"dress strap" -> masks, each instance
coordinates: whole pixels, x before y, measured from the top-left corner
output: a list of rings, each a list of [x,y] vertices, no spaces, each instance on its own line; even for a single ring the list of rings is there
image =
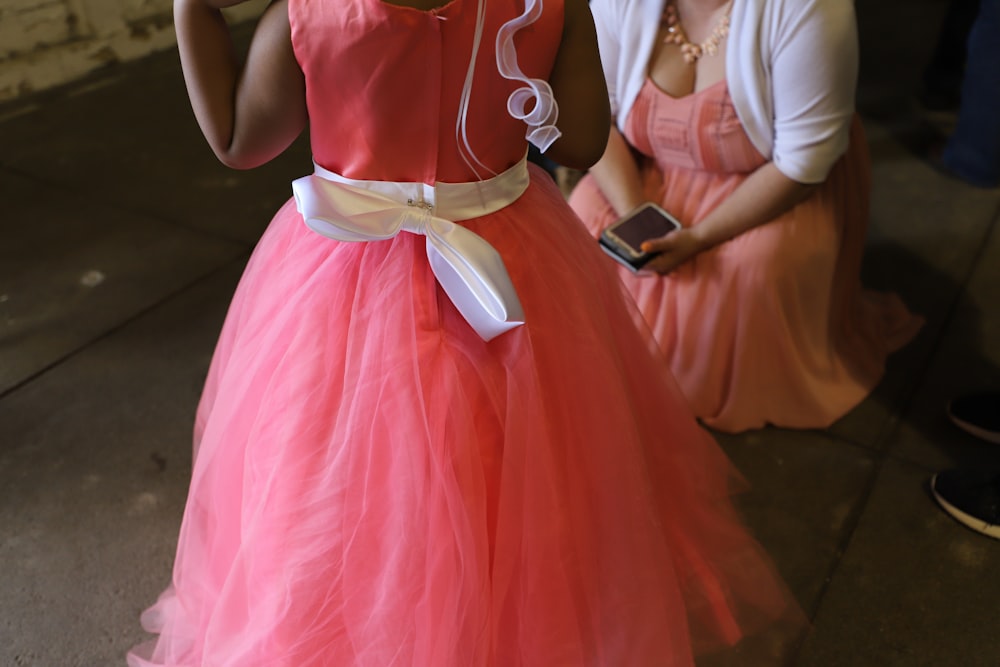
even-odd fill
[[[487,341],[524,323],[523,309],[500,255],[486,240],[454,222],[493,213],[515,201],[527,188],[529,181],[526,157],[515,165],[492,179],[467,183],[402,183],[349,179],[316,165],[314,174],[293,181],[292,187],[297,207],[307,226],[321,235],[341,241],[369,241],[389,239],[404,231],[425,236],[428,259],[437,280],[458,310],[483,339]]]

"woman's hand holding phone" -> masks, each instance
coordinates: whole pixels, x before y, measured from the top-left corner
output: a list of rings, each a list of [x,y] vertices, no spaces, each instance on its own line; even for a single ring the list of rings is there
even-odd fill
[[[680,228],[661,237],[644,242],[641,247],[643,251],[654,255],[642,268],[643,272],[654,272],[661,275],[669,273],[707,248],[708,244],[701,239],[696,228]]]
[[[645,273],[657,256],[656,244],[676,234],[683,229],[681,223],[669,213],[653,203],[648,202],[635,208],[601,233],[599,240],[600,246],[603,250],[617,261],[632,271]]]

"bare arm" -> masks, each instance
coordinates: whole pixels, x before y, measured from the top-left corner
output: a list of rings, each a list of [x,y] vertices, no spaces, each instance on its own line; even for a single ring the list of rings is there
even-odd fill
[[[627,142],[618,129],[612,124],[606,149],[602,157],[590,170],[591,175],[616,213],[621,217],[646,200],[643,190],[638,166]]]
[[[854,94],[857,72],[857,38],[853,2],[819,1],[790,3],[771,64],[774,105],[774,146],[772,159],[754,172],[724,201],[695,226],[668,235],[650,243],[650,249],[663,251],[647,266],[661,273],[669,272],[696,254],[779,217],[810,195],[825,179],[830,168],[847,147],[851,120],[854,113]]]
[[[721,203],[695,226],[673,232],[642,245],[644,250],[663,253],[646,264],[646,268],[659,273],[668,273],[698,253],[724,242],[740,234],[763,224],[785,213],[812,193],[817,186],[798,183],[781,173],[772,161],[760,167],[746,179]]]
[[[550,148],[546,154],[561,165],[585,170],[598,160],[605,148],[610,122],[608,95],[599,56],[593,19],[586,0],[565,0],[565,14],[562,40],[550,78],[550,84],[560,109],[557,125],[562,135]]]
[[[227,166],[243,169],[261,165],[281,153],[301,132],[306,124],[304,78],[292,51],[286,0],[276,0],[264,12],[255,31],[245,63],[241,68],[226,24],[218,7],[233,3],[226,0],[174,0],[174,10],[179,49],[186,86],[197,121],[216,156]]]

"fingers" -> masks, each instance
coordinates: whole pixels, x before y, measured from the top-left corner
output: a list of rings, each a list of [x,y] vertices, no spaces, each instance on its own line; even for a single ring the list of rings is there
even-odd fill
[[[640,248],[643,252],[652,253],[668,251],[676,247],[677,241],[677,232],[670,232],[663,236],[645,241],[641,244]]]
[[[663,223],[658,231],[662,232],[666,228],[666,233],[661,236],[648,239],[640,244],[640,249],[647,253],[658,253],[667,251],[673,248],[681,248],[683,243],[678,237],[684,237],[686,232],[681,223],[668,213],[661,211],[655,204],[651,203],[646,204],[651,208],[646,210],[653,213],[660,212],[656,216],[659,222]],[[661,214],[663,219],[659,220]]]
[[[206,5],[215,9],[223,9],[247,2],[250,0],[205,0]]]
[[[658,253],[669,249],[670,244],[666,243],[666,237],[654,239],[644,241],[640,246],[640,250],[646,253]]]
[[[643,266],[642,271],[654,274],[664,275],[674,270],[680,263],[677,258],[669,254],[660,254],[648,262]]]
[[[699,246],[687,230],[677,230],[662,237],[644,242],[641,247],[642,251],[657,254],[643,268],[663,275],[672,271],[696,255],[700,250]]]
[[[667,273],[673,269],[676,263],[674,260],[674,245],[673,240],[666,236],[659,238],[650,240],[643,243],[640,249],[645,252],[657,255],[651,259],[643,266],[643,270],[654,273],[663,274]]]

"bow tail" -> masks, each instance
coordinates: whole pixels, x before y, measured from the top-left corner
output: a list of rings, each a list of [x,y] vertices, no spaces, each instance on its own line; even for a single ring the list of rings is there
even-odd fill
[[[500,255],[489,243],[471,231],[439,218],[427,231],[427,256],[432,269],[439,283],[464,318],[484,340],[488,341],[523,324],[525,320],[522,306]]]

